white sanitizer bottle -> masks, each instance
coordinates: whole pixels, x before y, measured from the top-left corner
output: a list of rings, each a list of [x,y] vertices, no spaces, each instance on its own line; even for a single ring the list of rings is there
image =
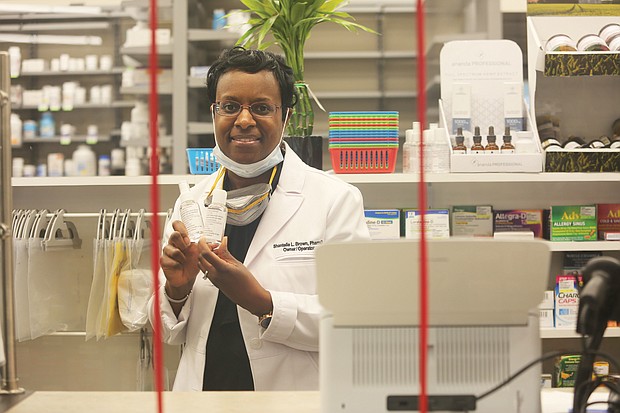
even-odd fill
[[[204,235],[207,242],[214,243],[219,243],[221,242],[225,232],[227,217],[227,209],[226,205],[227,193],[224,189],[214,189],[212,195],[212,202],[207,208],[205,215],[205,228]]]
[[[187,180],[179,182],[180,196],[180,212],[181,220],[184,224],[187,230],[191,242],[197,243],[203,235],[204,229],[203,220],[199,204],[192,197]]]

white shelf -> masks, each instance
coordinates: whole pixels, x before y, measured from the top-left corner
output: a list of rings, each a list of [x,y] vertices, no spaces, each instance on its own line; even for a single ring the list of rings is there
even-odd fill
[[[150,87],[145,85],[146,86],[142,86],[122,87],[120,89],[120,94],[129,94],[144,95],[150,93]],[[165,85],[157,85],[157,91],[158,95],[172,95],[173,89],[172,84],[167,84]]]
[[[187,130],[188,134],[194,134],[192,135],[201,134],[209,134],[213,133],[214,129],[213,128],[213,124],[209,122],[188,122]]]
[[[542,339],[547,339],[558,338],[562,339],[569,338],[579,338],[583,337],[580,334],[576,333],[574,328],[540,328],[540,334]],[[620,337],[620,328],[616,327],[606,328],[605,337]]]
[[[51,138],[40,138],[40,137],[28,139],[29,138],[24,138],[22,142],[24,144],[57,144],[59,143],[64,144],[65,139],[58,136]],[[90,141],[90,139],[85,135],[76,135],[71,138],[67,145],[73,143],[80,143]],[[100,135],[97,139],[96,143],[101,142],[106,142],[110,141],[110,135]]]
[[[130,46],[128,47],[121,47],[120,53],[133,56],[144,56],[150,54],[150,46]],[[171,56],[173,51],[173,44],[168,44],[166,45],[157,45],[157,51],[158,55],[163,56]]]
[[[190,77],[192,76],[188,77],[188,87],[197,89],[198,88],[206,88],[205,79],[206,78]]]
[[[66,187],[64,188],[86,186],[91,187],[95,186],[108,187],[112,186],[116,187],[129,186],[146,186],[152,184],[152,177],[147,174],[142,176],[90,176],[68,177],[12,177],[12,187]],[[178,181],[185,180],[193,184],[204,178],[204,175],[158,175],[158,185],[178,185]]]
[[[71,71],[53,71],[31,72],[24,72],[22,71],[20,75],[17,79],[27,77],[52,76],[83,76],[114,75],[122,73],[124,69],[120,67],[116,68],[112,68],[111,70],[93,70]]]
[[[150,147],[150,139],[133,139],[130,141],[122,139],[121,138],[120,143],[120,147]],[[165,135],[167,136],[162,136],[158,137],[158,147],[168,148],[172,147],[173,136],[169,135]]]
[[[429,183],[501,183],[507,182],[542,183],[593,182],[620,182],[620,172],[616,173],[458,173],[436,174],[425,174],[425,181]],[[419,174],[391,173],[393,174],[336,174],[341,180],[354,184],[389,183],[415,183],[419,182]]]
[[[383,52],[377,51],[336,51],[332,52],[304,52],[304,58],[310,60],[319,59],[323,60],[336,59],[378,59],[382,58],[391,59],[413,59],[417,58],[417,53],[412,51],[387,51]]]
[[[456,174],[426,174],[425,183],[478,183],[482,184],[489,183],[506,183],[510,182],[539,183],[594,182],[613,182],[620,183],[620,173],[523,173],[505,174],[499,173],[493,174],[489,173],[474,174]],[[417,184],[419,180],[417,174],[394,173],[390,174],[336,174],[332,171],[327,172],[346,182],[353,184],[375,184],[379,185],[396,184]],[[618,245],[618,247],[612,247],[608,249],[620,249],[620,242],[612,241],[594,241],[590,242],[554,242],[553,245],[563,246],[561,250],[581,250],[582,246],[593,245],[592,249],[600,249],[602,245]],[[212,123],[189,122],[193,130],[213,130]],[[51,139],[38,138],[37,142],[42,141],[51,141]],[[34,179],[32,178],[12,178],[16,179]],[[193,132],[197,133],[210,133],[208,132]],[[98,185],[94,181],[92,185]]]
[[[235,42],[240,37],[239,33],[232,32],[225,30],[198,29],[188,29],[188,41],[231,41]]]
[[[69,110],[62,109],[51,111],[55,113],[62,112],[71,112],[72,110],[87,109],[103,109],[108,108],[112,109],[121,108],[131,108],[135,106],[135,101],[117,101],[105,104],[101,103],[87,103],[75,105]],[[13,106],[11,110],[37,110],[40,108],[36,105],[25,105],[21,106]],[[50,109],[40,110],[43,111],[47,111]]]

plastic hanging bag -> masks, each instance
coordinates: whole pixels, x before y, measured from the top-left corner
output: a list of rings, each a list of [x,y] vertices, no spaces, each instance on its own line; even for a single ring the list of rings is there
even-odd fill
[[[44,251],[40,238],[29,238],[28,278],[28,295],[31,339],[34,339],[43,335],[58,331],[79,331],[84,327],[80,317],[86,313],[86,303],[80,303],[79,292],[83,258],[83,250],[70,248]]]
[[[15,328],[16,338],[19,342],[31,339],[30,322],[29,297],[28,290],[28,259],[29,243],[28,239],[13,239],[14,255],[14,262],[15,310]]]
[[[114,250],[115,240],[111,239],[105,239],[101,244],[103,251],[103,284],[102,289],[103,289],[97,309],[95,326],[96,336],[97,340],[106,336],[107,310],[107,305],[109,298],[108,286],[112,269],[112,265],[114,260]]]
[[[129,261],[128,244],[128,240],[121,238],[114,239],[114,252],[111,269],[107,277],[107,298],[105,304],[105,321],[105,338],[110,337],[128,330],[123,324],[120,315],[118,303],[118,281],[120,274],[124,267],[128,265]]]
[[[105,247],[106,240],[102,239],[95,239],[93,242],[93,277],[89,297],[86,318],[86,341],[97,336],[97,331],[98,317],[101,312],[101,307],[104,297],[105,281],[105,277],[107,265],[106,253],[107,249]]]
[[[130,264],[123,267],[118,279],[118,304],[120,316],[123,323],[129,331],[135,331],[145,326],[148,321],[148,315],[147,304],[153,292],[150,265],[149,243],[140,239],[127,241],[129,255],[128,264]]]

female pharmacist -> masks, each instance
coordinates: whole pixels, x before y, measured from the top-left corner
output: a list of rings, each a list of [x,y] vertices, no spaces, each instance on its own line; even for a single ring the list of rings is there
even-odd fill
[[[237,47],[223,52],[207,74],[207,93],[214,122],[216,145],[214,152],[222,168],[191,188],[192,197],[202,206],[213,188],[222,188],[228,191],[228,219],[222,243],[207,243],[203,237],[198,243],[191,243],[185,226],[180,220],[178,199],[171,225],[165,229],[164,238],[169,241],[164,247],[160,262],[165,281],[160,289],[163,338],[169,344],[185,344],[173,388],[177,390],[295,390],[318,389],[318,342],[320,305],[317,296],[313,248],[325,242],[364,240],[370,239],[364,218],[362,196],[358,189],[320,171],[305,165],[282,139],[289,112],[295,100],[293,74],[280,55]],[[241,212],[246,203],[234,194],[240,187],[256,203],[249,211]]]

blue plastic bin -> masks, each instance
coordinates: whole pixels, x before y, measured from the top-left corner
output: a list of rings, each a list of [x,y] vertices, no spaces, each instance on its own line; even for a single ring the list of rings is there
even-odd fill
[[[191,174],[212,174],[219,168],[219,164],[217,163],[213,154],[213,148],[187,148],[187,152],[189,168]]]

